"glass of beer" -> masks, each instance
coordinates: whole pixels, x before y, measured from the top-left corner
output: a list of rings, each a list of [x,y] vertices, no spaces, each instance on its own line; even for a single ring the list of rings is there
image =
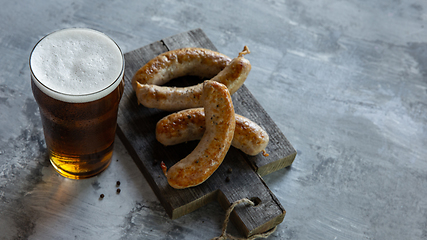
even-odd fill
[[[36,44],[31,53],[29,61],[31,73],[31,83],[33,94],[38,104],[42,121],[45,139],[50,161],[59,174],[68,178],[77,179],[89,178],[98,174],[109,166],[113,152],[119,102],[122,96],[124,87],[124,58],[120,48],[113,40],[103,33],[91,29],[81,28],[71,28],[57,31],[47,35]]]

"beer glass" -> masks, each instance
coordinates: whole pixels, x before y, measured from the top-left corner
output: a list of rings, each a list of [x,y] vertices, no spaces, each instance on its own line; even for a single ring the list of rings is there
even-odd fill
[[[63,176],[74,179],[88,178],[97,175],[109,166],[113,152],[119,102],[122,96],[124,87],[124,57],[119,47],[113,40],[103,33],[91,29],[81,28],[71,28],[57,31],[47,35],[38,42],[33,49],[30,56],[31,84],[34,97],[39,107],[49,159],[56,171]]]

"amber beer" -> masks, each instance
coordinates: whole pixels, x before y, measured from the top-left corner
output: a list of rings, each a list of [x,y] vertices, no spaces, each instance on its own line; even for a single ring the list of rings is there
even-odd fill
[[[110,164],[113,151],[119,102],[123,93],[124,58],[120,49],[114,41],[104,34],[91,29],[77,28],[59,30],[50,34],[40,40],[34,48],[30,56],[31,84],[34,96],[39,106],[49,158],[55,169],[63,176],[74,179],[89,178],[105,170]]]

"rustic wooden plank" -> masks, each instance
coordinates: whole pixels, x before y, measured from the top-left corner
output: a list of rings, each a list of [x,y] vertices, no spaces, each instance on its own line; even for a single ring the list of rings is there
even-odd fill
[[[270,155],[266,156],[260,154],[253,156],[245,155],[247,161],[252,165],[254,169],[259,175],[263,176],[283,168],[291,165],[297,155],[296,151],[272,119],[260,104],[253,96],[251,92],[243,85],[232,97],[233,103],[239,103],[236,108],[235,112],[252,120],[261,126],[269,135],[270,140],[268,145],[265,150]]]
[[[148,149],[152,148],[156,141],[153,132],[156,123],[156,119],[148,116],[159,114],[160,110],[143,108],[138,106],[137,99],[131,84],[131,80],[136,70],[153,58],[163,52],[168,51],[162,42],[158,41],[125,54],[125,61],[126,65],[125,72],[125,86],[121,102],[119,108],[117,133],[129,153],[137,166],[142,173],[167,212],[171,212],[172,208],[164,199],[153,177],[149,162],[155,162],[150,154],[144,155],[145,149],[147,153],[153,153]]]
[[[280,203],[267,187],[261,178],[247,161],[247,155],[234,148],[230,149],[223,163],[218,169],[207,181],[200,185],[189,189],[178,190],[170,187],[160,168],[159,161],[164,161],[167,166],[171,166],[191,152],[198,143],[194,142],[165,147],[155,140],[155,126],[158,120],[170,113],[155,109],[150,109],[137,105],[137,100],[131,85],[131,78],[138,69],[152,58],[165,51],[170,49],[191,46],[196,46],[215,49],[215,47],[201,30],[197,30],[177,35],[171,37],[125,54],[126,66],[125,78],[126,84],[119,111],[118,126],[118,134],[138,167],[144,175],[158,198],[171,218],[178,218],[214,200],[218,200],[225,209],[233,202],[244,197],[249,198],[257,198],[261,202],[255,207],[242,207],[235,209],[231,221],[247,236],[268,230],[283,221],[286,212]],[[246,94],[241,97],[250,97],[241,103],[248,105],[254,100],[252,96]],[[189,84],[195,79],[181,79]],[[244,105],[240,107],[238,102],[235,108],[247,107]],[[258,106],[251,108],[259,111]],[[227,176],[231,181],[226,181]],[[248,91],[246,88],[241,91]],[[228,169],[232,169],[231,174]]]

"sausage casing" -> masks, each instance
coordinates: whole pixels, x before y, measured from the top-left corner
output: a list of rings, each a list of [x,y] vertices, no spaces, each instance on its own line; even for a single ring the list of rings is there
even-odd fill
[[[211,80],[222,83],[228,87],[231,95],[239,89],[246,79],[251,69],[251,65],[249,61],[242,56],[250,52],[245,45],[245,49],[238,56],[229,62],[220,53],[209,51],[207,56],[202,54],[190,55],[192,57],[178,57],[187,51],[182,49],[169,52],[165,55],[161,55],[148,63],[135,74],[133,81],[133,86],[137,96],[139,103],[149,108],[155,108],[168,111],[176,111],[189,108],[202,107],[202,103],[201,96],[203,87],[202,83],[197,85],[186,87],[176,87],[158,86],[169,81],[174,78],[186,75],[195,75],[205,77],[212,77]],[[168,62],[166,56],[175,56],[174,61]],[[181,58],[187,60],[180,64]],[[159,63],[163,59],[164,64]],[[180,53],[173,53],[177,51]]]
[[[193,109],[187,109],[169,115],[157,122],[156,129],[156,139],[165,146],[174,145],[189,141],[201,139],[205,131],[205,114],[203,108],[195,108]],[[234,135],[231,145],[249,155],[253,156],[258,154],[264,150],[268,144],[269,138],[268,133],[255,123],[247,118],[237,114],[235,114],[235,121],[236,123]]]
[[[188,75],[192,75],[207,78],[211,78],[218,74],[222,70],[231,62],[231,58],[218,52],[202,48],[182,48],[163,53],[152,59],[135,73],[132,83],[135,90],[137,81],[141,84],[162,85],[174,78]]]
[[[195,186],[202,183],[211,176],[220,165],[225,157],[231,145],[235,129],[235,115],[230,93],[225,85],[214,81],[207,80],[203,84],[203,92],[202,96],[204,109],[206,117],[205,125],[206,129],[200,141],[194,150],[186,157],[175,164],[168,170],[162,162],[162,167],[170,186],[179,189]]]

